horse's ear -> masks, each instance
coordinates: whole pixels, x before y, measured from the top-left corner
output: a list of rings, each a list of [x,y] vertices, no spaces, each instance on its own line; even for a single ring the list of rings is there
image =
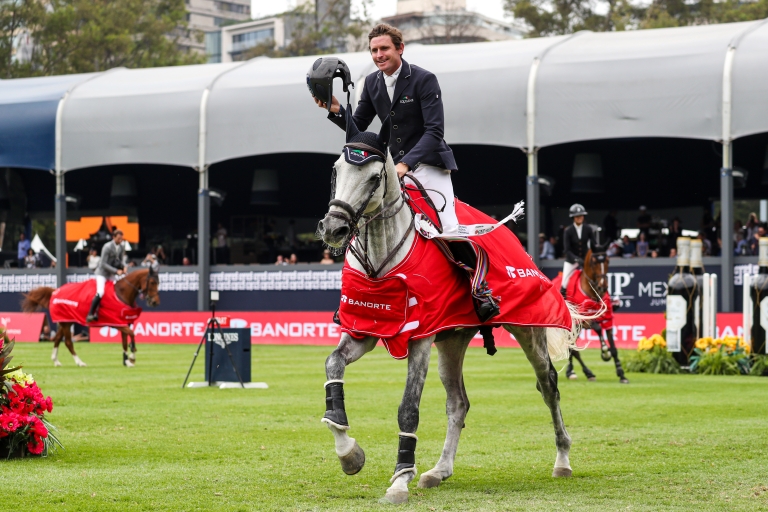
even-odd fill
[[[346,143],[351,142],[353,138],[357,136],[360,133],[354,121],[353,116],[352,110],[348,104],[348,108],[345,110],[346,132]]]

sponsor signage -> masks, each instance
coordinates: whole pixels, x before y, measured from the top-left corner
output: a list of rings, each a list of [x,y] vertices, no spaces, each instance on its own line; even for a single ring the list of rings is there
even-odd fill
[[[251,342],[257,344],[334,345],[338,344],[341,333],[340,327],[331,321],[333,312],[228,312],[229,328],[250,328]],[[133,325],[138,343],[198,343],[204,334],[210,315],[198,312],[170,313],[145,313]],[[663,313],[616,313],[614,319],[614,338],[619,348],[635,349],[639,340],[661,332],[666,327]],[[719,313],[718,318],[718,336],[731,335],[743,335],[741,313]],[[91,328],[91,342],[120,342],[120,334],[116,329],[107,327]],[[502,329],[494,329],[497,346],[504,347],[518,346],[510,334]],[[588,343],[590,348],[599,348],[598,336],[592,330],[582,330],[578,344],[582,346]],[[478,335],[471,346],[482,346],[482,340]]]
[[[14,339],[19,342],[35,342],[39,341],[45,317],[45,313],[39,312],[37,313],[0,313],[0,325],[5,331],[9,338]]]

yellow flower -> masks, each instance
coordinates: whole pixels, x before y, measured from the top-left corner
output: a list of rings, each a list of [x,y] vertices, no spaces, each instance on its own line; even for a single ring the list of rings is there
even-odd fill
[[[31,375],[25,373],[20,369],[18,369],[5,375],[6,379],[12,380],[20,385],[25,386],[28,384],[34,383],[34,380]]]
[[[711,337],[705,337],[698,339],[695,343],[695,347],[701,350],[705,350],[712,345],[713,345],[713,341]]]

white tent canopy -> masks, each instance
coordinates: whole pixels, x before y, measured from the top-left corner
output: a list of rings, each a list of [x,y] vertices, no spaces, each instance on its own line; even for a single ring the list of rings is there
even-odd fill
[[[606,33],[583,32],[570,36],[499,42],[407,47],[404,58],[437,74],[445,97],[446,139],[450,144],[489,144],[513,147],[541,147],[576,141],[628,137],[671,137],[723,140],[724,82],[733,85],[730,139],[768,131],[768,23],[758,21],[706,26]],[[304,78],[315,56],[284,59],[258,58],[247,62],[128,70],[120,68],[91,76],[83,75],[62,99],[57,113],[60,171],[103,165],[141,163],[197,167],[240,157],[283,152],[338,153],[344,134],[327,121],[323,112],[312,104]],[[375,69],[366,52],[341,55],[352,71],[357,86],[352,98],[359,95],[364,76]],[[0,96],[13,99],[13,90],[62,77],[0,81]],[[728,48],[733,48],[731,81],[724,81]],[[344,98],[337,82],[337,97]]]

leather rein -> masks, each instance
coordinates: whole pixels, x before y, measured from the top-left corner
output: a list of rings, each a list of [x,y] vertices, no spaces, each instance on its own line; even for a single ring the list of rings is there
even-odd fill
[[[400,193],[396,199],[384,205],[378,212],[371,216],[364,215],[369,203],[380,186],[383,178],[385,191],[387,190],[388,180],[386,169],[387,156],[381,151],[364,143],[348,143],[344,147],[358,149],[372,153],[383,159],[383,163],[375,184],[371,189],[367,197],[358,209],[343,200],[334,198],[329,203],[329,208],[335,205],[344,211],[329,210],[327,215],[343,221],[349,227],[349,233],[343,245],[348,246],[351,253],[360,263],[369,277],[376,278],[404,244],[413,228],[414,212],[411,208],[411,221],[402,238],[387,255],[378,267],[373,264],[368,253],[368,225],[375,220],[381,221],[391,218],[398,214],[407,203],[404,190]],[[399,206],[389,214],[388,212],[399,202]],[[355,241],[360,239],[362,231],[362,243],[354,244]],[[335,182],[335,167],[334,169],[334,184]]]
[[[136,286],[130,281],[128,279],[128,274],[126,273],[124,278],[119,281],[124,282],[134,289],[138,294],[139,298],[143,299],[144,297],[148,295],[149,286],[151,279],[156,276],[153,276],[152,270],[149,270],[145,284],[142,290]]]
[[[591,277],[585,270],[583,274],[585,278],[596,295],[598,295],[597,299],[599,299],[603,296],[597,291],[600,289],[599,284],[602,279],[607,277],[607,273],[594,273]],[[603,261],[597,256],[599,255],[592,253],[590,261],[590,268],[593,268],[599,264],[604,263],[607,258],[607,255],[603,255]],[[605,292],[603,290],[603,295]]]

